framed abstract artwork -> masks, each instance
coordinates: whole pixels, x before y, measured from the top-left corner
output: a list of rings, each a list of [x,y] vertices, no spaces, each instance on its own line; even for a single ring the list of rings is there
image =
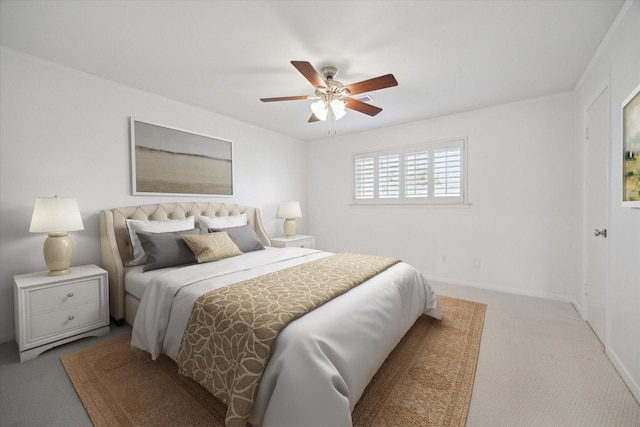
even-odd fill
[[[144,122],[131,118],[131,153],[132,187],[134,195],[207,196],[233,196],[233,157],[232,142],[218,138]]]
[[[640,86],[639,84],[622,104],[622,121],[623,155],[623,192],[622,206],[640,208]]]

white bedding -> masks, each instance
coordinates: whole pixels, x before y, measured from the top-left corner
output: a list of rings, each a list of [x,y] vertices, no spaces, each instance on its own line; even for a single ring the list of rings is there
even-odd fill
[[[371,379],[387,356],[420,315],[425,314],[441,319],[441,312],[434,292],[419,272],[405,263],[400,263],[339,297],[319,307],[288,325],[279,335],[272,348],[270,359],[262,378],[249,422],[255,426],[351,425],[351,412]],[[300,248],[287,248],[258,251],[211,263],[154,271],[146,288],[134,323],[132,345],[147,351],[156,359],[163,352],[175,360],[194,301],[204,292],[281,269],[330,255],[330,253]],[[138,273],[137,281],[148,273]]]
[[[141,300],[147,287],[153,277],[160,274],[164,274],[170,271],[180,268],[184,266],[166,268],[144,272],[143,271],[144,265],[137,266],[125,267],[125,288],[126,292],[134,296],[139,300]]]

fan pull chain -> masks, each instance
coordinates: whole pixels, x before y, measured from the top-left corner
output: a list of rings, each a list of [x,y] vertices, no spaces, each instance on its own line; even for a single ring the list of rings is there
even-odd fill
[[[331,108],[328,108],[327,122],[328,126],[328,135],[331,135],[332,127],[333,129],[333,135],[337,135],[336,124],[337,121],[334,114]]]

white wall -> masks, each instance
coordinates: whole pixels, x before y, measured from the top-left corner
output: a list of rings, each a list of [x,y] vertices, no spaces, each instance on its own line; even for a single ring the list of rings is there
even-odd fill
[[[610,138],[610,219],[608,231],[609,257],[607,300],[607,331],[605,344],[607,353],[637,399],[640,400],[640,298],[640,209],[621,208],[622,194],[621,178],[622,170],[622,128],[621,105],[624,100],[640,82],[640,2],[635,1],[625,5],[626,12],[614,26],[608,38],[582,78],[577,90],[577,108],[581,115],[579,122],[583,130],[586,122],[584,111],[596,92],[605,82],[609,84],[611,121]]]
[[[99,211],[108,208],[166,201],[205,200],[242,204],[259,207],[269,235],[281,235],[281,220],[274,217],[280,200],[299,199],[306,212],[306,186],[304,166],[305,144],[287,137],[238,122],[222,116],[37,59],[2,47],[0,53],[0,219],[0,343],[14,339],[13,275],[47,269],[41,252],[45,234],[30,234],[28,230],[35,197],[59,195],[77,198],[86,230],[71,233],[75,246],[74,265],[93,263],[100,265]],[[155,197],[131,195],[129,129],[128,120],[130,116],[157,123],[234,141],[235,195],[231,198]],[[299,221],[301,233],[305,231],[305,217]]]
[[[416,266],[429,278],[456,283],[506,290],[517,293],[580,302],[581,289],[580,212],[579,156],[575,155],[575,122],[573,93],[564,94],[479,110],[356,135],[340,137],[311,143],[309,153],[309,231],[317,237],[318,246],[331,251],[355,251],[396,256]],[[359,207],[350,206],[351,196],[352,153],[447,139],[468,136],[468,174],[470,207]],[[473,268],[473,258],[480,258],[480,268]]]

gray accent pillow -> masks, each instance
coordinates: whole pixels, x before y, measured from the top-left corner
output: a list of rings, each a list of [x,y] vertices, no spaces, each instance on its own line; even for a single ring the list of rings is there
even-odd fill
[[[221,228],[208,228],[209,233],[216,232],[221,232],[223,231],[228,233],[231,239],[240,250],[244,253],[261,250],[265,247],[260,242],[258,237],[253,228],[249,225],[242,226],[234,227],[219,229]]]
[[[136,232],[148,261],[143,267],[143,271],[153,270],[168,267],[182,265],[196,262],[194,254],[180,236],[184,234],[200,234],[200,229],[191,229],[182,231],[157,233],[145,232]]]

